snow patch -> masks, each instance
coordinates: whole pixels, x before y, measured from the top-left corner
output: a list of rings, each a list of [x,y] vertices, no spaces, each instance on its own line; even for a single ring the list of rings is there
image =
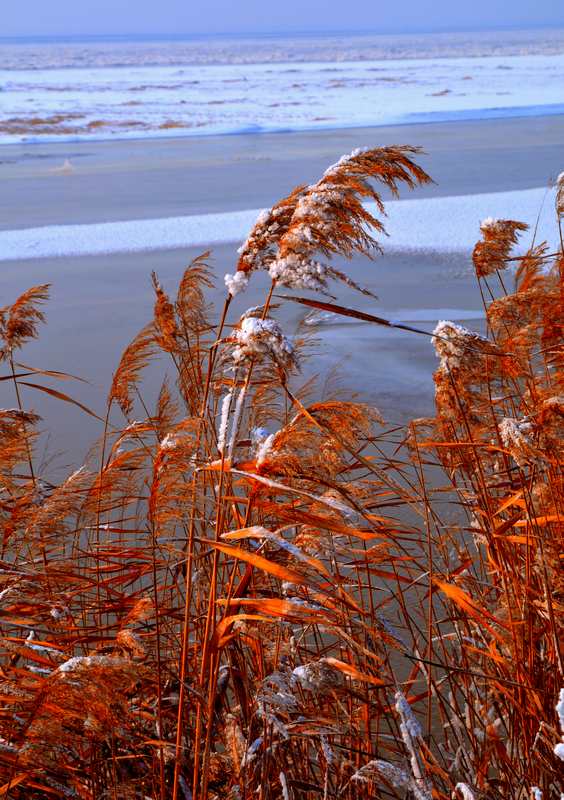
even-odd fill
[[[259,211],[253,209],[177,217],[32,228],[0,231],[0,261],[83,256],[215,246],[242,241],[253,226]],[[436,252],[451,253],[470,252],[480,235],[480,220],[490,213],[535,224],[538,213],[542,211],[535,240],[556,243],[558,235],[556,220],[545,187],[523,190],[469,195],[397,200],[386,203],[387,216],[384,222],[389,236],[384,243],[386,252]],[[232,295],[243,288],[245,273],[238,273],[225,279]],[[366,210],[378,215],[375,205],[369,203]],[[523,246],[530,240],[523,236]]]

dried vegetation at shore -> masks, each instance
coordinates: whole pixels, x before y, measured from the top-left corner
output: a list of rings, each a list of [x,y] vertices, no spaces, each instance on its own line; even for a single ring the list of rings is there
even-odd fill
[[[361,205],[369,197],[384,212],[378,181],[394,192],[430,180],[414,162],[415,148],[396,147],[354,152],[329,169],[316,185],[300,187],[259,218],[243,248],[218,322],[204,297],[212,278],[205,254],[187,267],[174,298],[167,296],[154,275],[155,316],[126,349],[112,381],[100,442],[87,464],[56,486],[37,470],[34,449],[42,421],[22,403],[56,374],[23,365],[18,351],[38,332],[49,287],[37,286],[0,311],[3,394],[13,393],[14,408],[0,410],[2,551],[0,565],[0,796],[13,798],[291,800],[383,798],[523,800],[560,798],[564,757],[562,509],[562,274],[564,254],[534,243],[522,257],[512,253],[523,224],[486,219],[473,258],[487,314],[487,337],[445,321],[432,333],[437,355],[435,418],[414,420],[407,430],[390,430],[375,410],[299,381],[308,338],[289,340],[275,319],[280,287],[328,292],[335,281],[352,281],[328,262],[332,256],[376,253],[383,225]],[[259,269],[269,271],[273,285],[263,304],[230,321],[231,300]],[[155,357],[169,362],[156,407],[146,408],[142,371]],[[309,297],[298,301],[381,324],[387,321]],[[557,214],[564,213],[564,177],[558,191]]]

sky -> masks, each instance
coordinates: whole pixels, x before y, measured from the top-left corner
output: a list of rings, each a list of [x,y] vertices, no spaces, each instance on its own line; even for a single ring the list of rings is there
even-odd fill
[[[0,36],[115,35],[133,34],[156,35],[166,34],[269,33],[332,31],[407,32],[432,30],[470,30],[488,28],[543,27],[564,26],[564,0],[416,0],[283,0],[279,2],[264,0],[26,0],[19,2],[4,0],[0,24]]]

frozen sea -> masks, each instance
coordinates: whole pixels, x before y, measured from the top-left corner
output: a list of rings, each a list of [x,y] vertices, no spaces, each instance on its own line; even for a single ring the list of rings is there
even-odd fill
[[[0,230],[0,262],[59,257],[69,257],[170,250],[194,247],[208,247],[243,241],[256,220],[259,210],[251,209],[210,214],[77,225],[48,226],[15,230]],[[558,244],[558,228],[554,213],[555,190],[540,187],[529,190],[419,199],[395,200],[386,203],[386,237],[384,244],[388,253],[469,253],[478,237],[478,221],[491,215],[525,221],[533,229],[537,240],[546,240],[553,246]],[[367,204],[366,209],[378,216],[375,204]]]
[[[249,133],[372,126],[409,123],[562,113],[564,109],[564,30],[399,36],[354,35],[283,38],[236,38],[152,40],[26,41],[0,41],[0,143],[64,140]]]

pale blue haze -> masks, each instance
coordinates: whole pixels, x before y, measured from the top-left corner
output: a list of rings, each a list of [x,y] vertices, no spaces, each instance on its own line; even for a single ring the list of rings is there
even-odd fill
[[[27,0],[16,2],[4,1],[0,26],[0,37],[115,35],[215,34],[320,32],[343,31],[400,32],[555,26],[564,25],[564,0],[472,0],[466,3],[455,0],[404,0],[398,3],[391,0],[284,0],[277,2],[262,0]]]

